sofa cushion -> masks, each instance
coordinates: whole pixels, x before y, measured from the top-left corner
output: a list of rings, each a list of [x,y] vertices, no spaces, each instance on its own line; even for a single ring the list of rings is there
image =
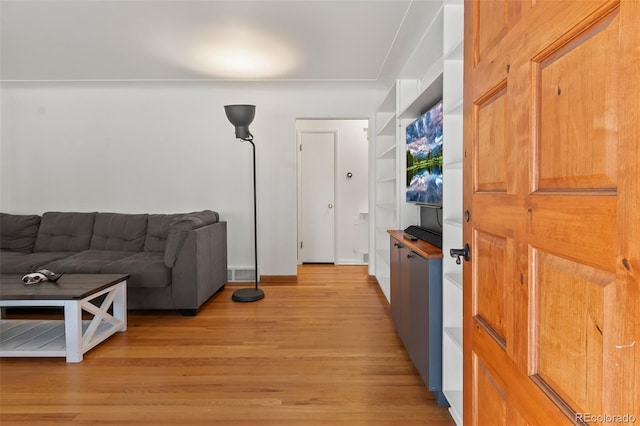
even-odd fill
[[[139,252],[143,249],[147,227],[147,214],[97,213],[90,245],[90,249],[95,250],[110,250]]]
[[[186,214],[183,213],[179,214],[150,214],[148,218],[148,223],[143,252],[164,252],[168,236],[171,223],[175,220],[182,218]]]
[[[0,250],[9,250],[17,252],[28,253],[33,252],[34,247],[41,219],[39,215],[19,215],[0,213]]]
[[[168,287],[171,283],[171,270],[164,265],[163,257],[163,253],[155,252],[141,252],[115,261],[108,264],[101,269],[101,273],[125,273],[131,275],[127,282],[127,287]]]
[[[137,253],[130,251],[102,250],[96,250],[90,249],[46,264],[43,268],[51,270],[57,273],[101,273],[103,267],[115,261]]]
[[[44,265],[59,259],[60,259],[76,254],[72,252],[45,252],[25,253],[2,250],[0,253],[0,270],[3,273],[17,273],[24,274],[36,271],[38,269],[42,269]]]
[[[211,224],[219,222],[219,214],[210,210],[205,210],[200,212],[195,212],[187,214],[171,223],[166,244],[164,260],[166,266],[170,268],[174,266],[177,256],[185,240],[188,231],[194,229]]]
[[[95,212],[86,213],[70,212],[47,212],[43,214],[37,236],[34,249],[35,252],[79,252],[89,248],[94,224]]]

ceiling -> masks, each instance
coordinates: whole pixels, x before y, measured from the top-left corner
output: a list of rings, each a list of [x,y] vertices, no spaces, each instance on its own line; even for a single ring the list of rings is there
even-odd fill
[[[197,80],[226,81],[353,81],[388,83],[397,76],[441,5],[441,1],[427,0],[236,0],[230,1],[202,0],[0,0],[0,78],[4,81],[181,81]]]

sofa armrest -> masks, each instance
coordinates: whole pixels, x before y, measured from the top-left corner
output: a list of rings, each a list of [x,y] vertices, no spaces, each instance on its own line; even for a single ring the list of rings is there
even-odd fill
[[[186,237],[182,246],[178,252],[171,272],[172,276],[172,297],[176,306],[180,309],[196,309],[224,286],[227,280],[227,231],[226,222],[216,222],[186,232]]]
[[[219,222],[219,214],[210,210],[203,210],[205,211],[191,213],[179,219],[173,221],[170,226],[164,253],[164,264],[169,268],[173,268],[177,257],[187,237],[189,231],[211,224]]]

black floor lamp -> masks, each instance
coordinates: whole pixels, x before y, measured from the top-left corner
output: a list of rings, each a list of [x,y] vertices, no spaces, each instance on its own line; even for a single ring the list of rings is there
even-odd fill
[[[253,136],[248,129],[253,120],[255,115],[255,105],[228,105],[224,107],[226,115],[231,124],[235,126],[235,134],[236,138],[251,143],[253,150],[253,185],[254,207],[254,248],[255,270],[255,287],[236,290],[232,296],[232,300],[239,302],[251,302],[263,299],[265,295],[263,291],[258,288],[258,267],[257,244],[257,208],[256,185],[256,163],[255,146],[253,142]]]

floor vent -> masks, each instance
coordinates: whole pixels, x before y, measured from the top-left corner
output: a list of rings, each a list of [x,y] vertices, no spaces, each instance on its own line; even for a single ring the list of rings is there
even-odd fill
[[[227,278],[228,282],[238,281],[241,282],[253,282],[255,279],[255,272],[253,268],[230,268],[227,272]]]

